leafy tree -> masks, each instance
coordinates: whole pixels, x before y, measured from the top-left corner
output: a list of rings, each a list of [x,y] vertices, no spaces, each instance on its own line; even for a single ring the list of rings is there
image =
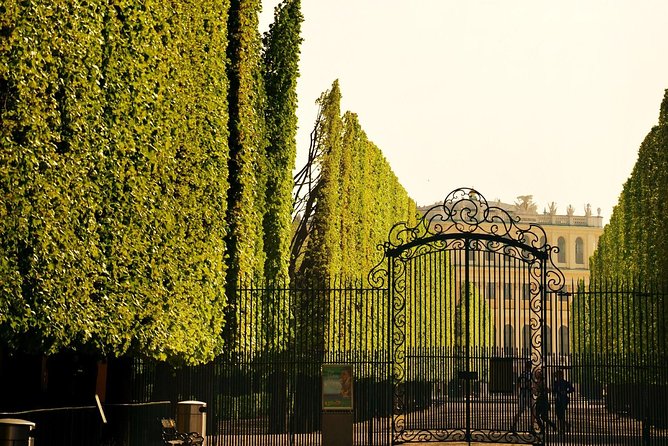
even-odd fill
[[[98,157],[94,150],[104,140],[92,130],[103,123],[103,107],[94,99],[101,94],[99,82],[102,76],[99,69],[92,69],[83,63],[84,58],[99,68],[103,53],[83,31],[87,28],[100,34],[103,22],[101,14],[85,10],[71,11],[67,4],[59,2],[52,6],[37,3],[25,4],[10,1],[3,5],[0,76],[2,125],[0,220],[1,233],[0,280],[3,284],[0,299],[0,321],[3,336],[13,347],[24,341],[27,348],[48,350],[73,343],[79,338],[91,338],[78,324],[94,317],[84,299],[92,293],[92,281],[82,281],[80,277],[95,277],[101,274],[98,241],[98,223],[92,218],[97,207],[96,186],[85,180],[89,171],[95,168]],[[46,23],[52,20],[61,21],[66,26],[56,27]]]

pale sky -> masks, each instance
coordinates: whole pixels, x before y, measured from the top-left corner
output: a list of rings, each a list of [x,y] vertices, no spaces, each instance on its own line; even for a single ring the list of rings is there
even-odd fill
[[[410,196],[420,205],[442,201],[449,191],[461,186],[474,187],[488,199],[513,203],[518,195],[533,194],[541,212],[553,200],[562,214],[571,203],[579,216],[588,202],[594,211],[600,206],[606,223],[635,162],[641,141],[658,120],[661,100],[668,85],[668,1],[558,0],[488,0],[302,0],[303,37],[298,94],[299,99],[298,166],[303,165],[317,109],[314,101],[339,78],[342,94],[342,109],[357,113],[368,138],[378,145]],[[271,20],[277,0],[265,0],[261,23],[263,32]]]

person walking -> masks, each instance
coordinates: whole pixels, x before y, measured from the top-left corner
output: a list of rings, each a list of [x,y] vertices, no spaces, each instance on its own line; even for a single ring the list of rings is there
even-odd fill
[[[511,424],[511,431],[516,432],[517,424],[520,418],[527,408],[531,408],[532,401],[531,394],[532,385],[531,382],[531,361],[527,360],[524,365],[524,369],[518,377],[516,384],[516,390],[519,392],[518,397],[518,402],[519,406]],[[531,410],[532,416],[531,426],[533,426],[534,418],[533,410],[532,412]]]
[[[571,383],[564,378],[564,372],[560,369],[556,373],[552,389],[555,399],[555,408],[557,416],[557,420],[559,429],[559,433],[563,434],[566,431],[570,430],[570,425],[566,420],[566,413],[570,400],[570,394],[575,390]]]
[[[545,383],[545,380],[543,376],[542,370],[538,369],[535,374],[536,378],[534,385],[534,393],[537,397],[536,401],[534,418],[540,429],[542,431],[547,423],[553,430],[557,430],[557,426],[553,421],[549,419],[550,404],[548,394],[548,389]]]

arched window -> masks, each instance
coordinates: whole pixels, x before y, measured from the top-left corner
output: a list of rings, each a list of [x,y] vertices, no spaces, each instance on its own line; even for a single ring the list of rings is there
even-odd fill
[[[578,237],[576,240],[575,245],[575,258],[576,264],[584,264],[584,244],[582,238]]]
[[[569,335],[569,328],[566,326],[561,326],[559,330],[559,352],[564,355],[570,354]]]
[[[522,331],[522,337],[523,345],[522,343],[523,352],[525,355],[530,353],[531,347],[531,329],[529,325],[524,325]]]
[[[557,258],[558,263],[566,263],[566,245],[565,240],[563,237],[559,237],[558,240],[557,244],[558,250],[558,260]]]
[[[514,346],[514,333],[513,326],[508,324],[509,325],[505,325],[504,330],[504,347],[512,349]]]

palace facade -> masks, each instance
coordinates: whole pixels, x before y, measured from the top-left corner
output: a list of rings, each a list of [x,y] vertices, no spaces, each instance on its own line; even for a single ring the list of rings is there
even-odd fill
[[[570,334],[572,291],[577,288],[579,281],[588,284],[590,275],[589,258],[594,252],[603,230],[600,208],[594,216],[589,205],[585,206],[581,215],[576,215],[573,207],[569,205],[565,214],[558,213],[554,203],[540,214],[531,200],[531,196],[522,196],[516,205],[495,201],[488,202],[490,207],[502,209],[513,218],[519,217],[518,225],[538,224],[544,229],[548,245],[558,247],[558,251],[552,258],[554,264],[564,275],[565,283],[561,293],[550,293],[543,304],[546,318],[543,322],[543,337],[548,354],[567,355],[570,351]],[[467,267],[461,253],[450,254],[450,262],[455,285],[461,289],[457,294],[462,295],[463,284],[456,283],[462,277],[464,268],[475,271],[471,281],[476,293],[483,297],[493,315],[494,325],[494,345],[506,348],[510,352],[528,354],[532,332],[530,325],[531,312],[529,306],[532,293],[532,282],[525,265],[511,257],[499,252],[479,252],[476,258],[469,258]],[[433,205],[418,207],[422,213],[435,212]]]

